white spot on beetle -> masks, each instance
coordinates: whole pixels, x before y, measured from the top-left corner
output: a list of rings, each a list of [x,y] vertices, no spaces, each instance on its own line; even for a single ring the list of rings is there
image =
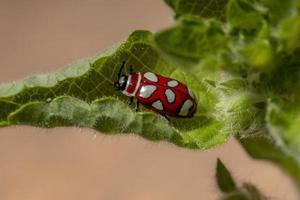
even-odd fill
[[[193,106],[193,102],[189,99],[187,99],[183,104],[180,110],[179,115],[182,116],[187,116],[189,112],[189,109]]]
[[[166,89],[165,92],[165,94],[169,103],[173,103],[175,100],[175,93],[170,89]]]
[[[169,87],[175,87],[179,84],[178,81],[174,80],[169,81],[167,84]]]
[[[159,110],[163,110],[163,106],[161,101],[159,100],[156,101],[152,103],[152,107],[153,107]]]
[[[147,86],[142,86],[140,90],[139,96],[145,98],[149,98],[153,93],[156,89],[157,87],[153,85],[145,85]]]
[[[158,78],[157,77],[154,73],[150,72],[146,72],[144,75],[145,78],[153,82],[158,82]]]
[[[195,99],[194,95],[191,89],[189,88],[188,87],[188,92],[190,96],[194,99]]]

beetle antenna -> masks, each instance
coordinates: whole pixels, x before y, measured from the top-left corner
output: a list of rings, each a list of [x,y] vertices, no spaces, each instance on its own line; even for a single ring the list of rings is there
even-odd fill
[[[122,72],[125,65],[125,61],[123,61],[123,62],[120,69],[118,73],[118,79],[120,79],[121,75]]]
[[[130,74],[134,73],[133,72],[133,67],[134,66],[130,65]]]

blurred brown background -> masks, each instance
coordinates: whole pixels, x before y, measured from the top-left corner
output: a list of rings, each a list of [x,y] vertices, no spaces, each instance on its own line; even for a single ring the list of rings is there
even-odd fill
[[[248,181],[253,183],[272,199],[282,199],[297,200],[296,192],[292,183],[279,168],[263,161],[252,160],[244,151],[236,141],[230,140],[227,144],[212,150],[202,152],[182,149],[166,143],[153,143],[134,135],[126,136],[111,136],[100,134],[88,129],[69,128],[43,129],[19,126],[0,129],[0,200],[78,200],[82,199],[97,200],[103,199],[124,200],[146,200],[151,199],[162,200],[203,199],[214,200],[218,198],[220,194],[214,178],[214,170],[217,157],[222,159],[238,181]],[[159,30],[172,24],[171,12],[162,0],[54,0],[50,1],[36,0],[0,0],[0,82],[5,82],[20,79],[34,73],[52,72],[77,59],[93,55],[125,39],[132,30],[138,29]]]

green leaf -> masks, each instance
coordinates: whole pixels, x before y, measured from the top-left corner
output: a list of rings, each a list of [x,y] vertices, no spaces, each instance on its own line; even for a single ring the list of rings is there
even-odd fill
[[[245,182],[239,187],[237,186],[230,173],[226,167],[222,162],[219,158],[217,161],[216,173],[217,183],[219,188],[223,193],[221,200],[263,200],[267,199],[253,184]]]
[[[279,30],[275,33],[276,37],[278,37],[282,44],[282,47],[290,53],[294,51],[296,49],[300,47],[300,16],[298,15],[296,15],[284,21],[280,24]]]
[[[299,101],[289,101],[277,98],[273,98],[275,99],[270,99],[268,106],[267,113],[267,126],[271,134],[278,144],[281,145],[284,150],[288,153],[292,155],[300,162],[300,136],[299,132],[300,128],[300,105]]]
[[[264,109],[259,106],[263,101],[260,96],[255,94],[251,91],[250,87],[246,81],[241,79],[234,79],[221,83],[218,89],[220,100],[216,106],[216,115],[217,119],[222,119],[226,125],[226,129],[232,133],[237,133],[247,135],[254,133],[258,130],[262,128],[264,121]]]
[[[47,75],[37,75],[24,80],[0,86],[0,98],[1,112],[0,125],[5,126],[17,124],[23,124],[44,127],[71,126],[87,127],[106,133],[135,133],[152,140],[165,140],[184,147],[206,149],[225,142],[230,134],[226,128],[225,122],[213,116],[215,105],[218,101],[218,97],[215,92],[215,86],[204,80],[200,80],[191,74],[176,69],[160,56],[153,44],[153,34],[146,31],[137,31],[130,35],[127,41],[114,51],[78,62],[67,67],[61,71]],[[127,105],[128,99],[114,88],[113,83],[116,78],[119,67],[123,61],[126,61],[126,66],[133,65],[136,71],[148,70],[177,79],[185,83],[194,91],[198,101],[198,111],[192,119],[172,119],[171,123],[159,115],[146,110],[136,113]]]
[[[283,4],[282,0],[255,0],[257,4],[257,5],[264,14],[266,19],[273,25],[275,25],[279,23],[280,21],[285,19],[290,16],[291,16],[295,9],[295,4],[297,0],[285,0]]]
[[[236,56],[236,52],[232,52],[231,47],[233,44],[226,32],[225,28],[221,23],[214,20],[202,21],[196,18],[184,17],[175,26],[155,34],[155,42],[157,47],[163,52],[162,56],[169,60],[184,71],[197,75],[199,78],[203,78],[211,80],[229,80],[236,77],[237,72],[238,75],[243,74],[245,70],[240,61]]]
[[[129,133],[134,132],[140,134],[145,137],[152,140],[170,140],[179,133],[167,123],[165,119],[157,116],[153,113],[148,112],[138,113],[133,112],[127,105],[116,98],[110,97],[105,97],[96,100],[89,104],[77,98],[66,96],[62,96],[54,99],[50,102],[34,102],[26,104],[14,112],[9,115],[8,119],[11,124],[24,124],[42,127],[72,126],[87,127],[106,133],[120,133],[118,132]]]
[[[227,7],[227,20],[229,25],[232,32],[238,32],[240,31],[247,34],[248,35],[253,35],[258,32],[263,25],[263,18],[260,12],[247,0],[230,0]]]
[[[217,161],[217,163],[216,174],[218,186],[221,191],[225,193],[231,192],[235,190],[236,190],[236,185],[230,173],[226,167],[225,166],[219,158]]]
[[[272,70],[266,71],[268,73],[263,73],[259,75],[259,79],[255,81],[255,87],[260,91],[265,93],[266,97],[277,97],[294,100],[299,99],[300,95],[299,96],[300,81],[299,77],[300,77],[300,48],[291,54],[281,53],[276,56],[276,60],[277,62],[273,64]]]
[[[194,61],[198,61],[208,55],[216,52],[216,50],[227,48],[226,47],[227,38],[225,37],[223,29],[220,23],[215,21],[202,21],[198,19],[192,18],[183,18],[178,25],[161,32],[157,33],[155,39],[156,43],[162,50],[175,56],[179,56],[186,59]]]
[[[279,166],[284,170],[292,177],[294,181],[298,186],[299,189],[300,187],[300,167],[298,162],[291,156],[287,154],[280,147],[276,145],[272,138],[264,136],[260,136],[258,137],[254,137],[240,138],[239,141],[250,156],[257,159],[261,159],[268,160]]]
[[[237,190],[236,191],[229,194],[222,198],[222,200],[265,200],[267,199],[253,184],[249,183],[243,183],[242,187],[241,187]]]
[[[199,16],[205,18],[216,18],[222,20],[226,19],[225,18],[225,8],[227,4],[228,0],[165,0],[166,3],[173,9],[176,14],[177,17],[184,15],[192,15]]]
[[[254,68],[263,71],[269,71],[274,68],[273,67],[276,60],[275,53],[275,49],[272,45],[269,40],[265,39],[257,39],[252,43],[245,47],[240,50],[241,55],[243,55],[245,62],[250,65]]]

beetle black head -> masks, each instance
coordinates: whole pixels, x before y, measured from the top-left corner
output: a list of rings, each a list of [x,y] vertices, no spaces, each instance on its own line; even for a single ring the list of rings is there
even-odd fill
[[[119,80],[115,82],[115,85],[116,89],[121,91],[125,90],[128,78],[128,76],[124,75],[122,75],[119,79]]]
[[[116,89],[121,91],[125,90],[128,78],[128,76],[126,75],[121,75],[123,69],[125,65],[125,61],[124,61],[121,66],[120,71],[119,69],[117,80],[114,84],[114,85]]]

